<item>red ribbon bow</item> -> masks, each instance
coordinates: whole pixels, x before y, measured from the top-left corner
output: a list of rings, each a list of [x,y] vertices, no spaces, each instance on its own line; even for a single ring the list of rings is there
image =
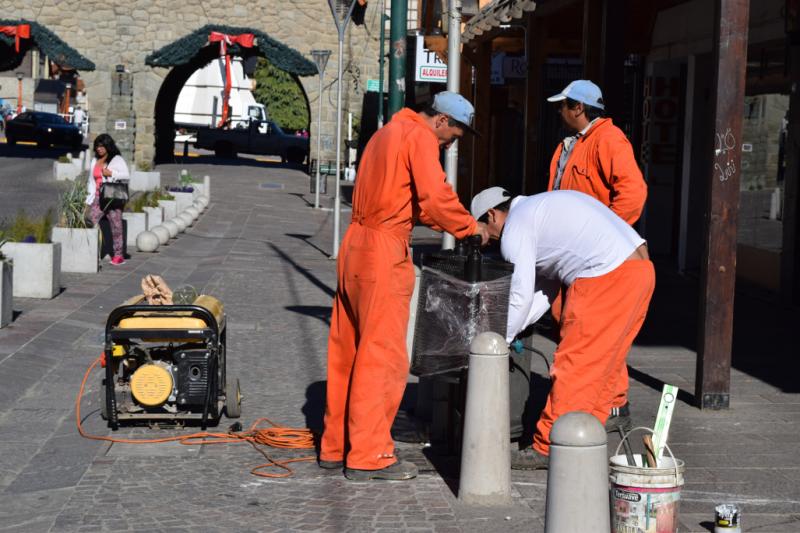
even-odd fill
[[[254,34],[249,33],[233,35],[212,31],[209,37],[209,43],[220,42],[220,56],[224,56],[226,61],[226,77],[223,96],[223,106],[222,115],[217,127],[221,127],[227,122],[229,113],[229,98],[232,78],[231,71],[231,63],[230,56],[227,52],[227,47],[234,44],[237,44],[245,48],[251,48],[254,46],[255,38]]]
[[[0,26],[0,32],[15,37],[15,49],[18,54],[20,50],[20,39],[23,38],[30,39],[30,24],[21,24],[14,26]]]

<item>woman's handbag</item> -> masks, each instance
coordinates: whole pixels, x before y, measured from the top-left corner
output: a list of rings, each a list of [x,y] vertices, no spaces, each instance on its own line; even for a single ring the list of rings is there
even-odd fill
[[[105,182],[101,184],[100,193],[100,205],[103,210],[112,209],[122,209],[129,199],[128,183],[124,182]]]

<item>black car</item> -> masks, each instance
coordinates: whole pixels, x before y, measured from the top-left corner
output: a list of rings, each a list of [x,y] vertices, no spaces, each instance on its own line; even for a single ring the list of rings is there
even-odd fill
[[[52,145],[66,145],[76,149],[82,146],[83,137],[78,127],[68,123],[59,115],[51,113],[35,112],[24,112],[7,122],[5,135],[9,145],[13,145],[20,141],[29,141],[36,142],[39,147],[48,147]]]

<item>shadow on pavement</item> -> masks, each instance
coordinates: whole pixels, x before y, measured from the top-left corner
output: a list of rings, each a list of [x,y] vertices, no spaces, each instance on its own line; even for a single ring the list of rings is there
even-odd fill
[[[319,319],[328,326],[330,325],[330,319],[332,311],[332,306],[286,306],[285,309],[300,314]]]

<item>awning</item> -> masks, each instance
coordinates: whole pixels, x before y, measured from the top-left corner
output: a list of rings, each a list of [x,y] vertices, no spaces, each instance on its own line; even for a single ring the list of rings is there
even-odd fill
[[[253,28],[235,27],[220,25],[206,25],[201,28],[154,52],[147,56],[145,60],[146,65],[161,67],[172,67],[185,64],[192,60],[198,53],[202,49],[209,45],[208,38],[212,31],[230,35],[250,33],[255,35],[256,41],[254,49],[241,50],[239,46],[234,44],[229,48],[234,55],[246,56],[253,55],[251,51],[257,49],[256,55],[262,55],[274,66],[291,74],[302,76],[317,75],[316,65],[296,50],[270,37],[265,33]]]
[[[15,37],[0,33],[0,71],[11,70],[19,66],[28,50],[35,46],[43,54],[58,65],[84,71],[95,71],[95,64],[71,47],[54,33],[39,23],[25,20],[15,20],[1,19],[0,25],[7,26],[23,24],[30,25],[30,38],[20,39],[20,51],[16,54],[15,47]]]
[[[530,12],[535,10],[537,3],[533,0],[494,0],[482,9],[476,16],[472,17],[465,26],[461,36],[462,44],[466,44],[483,34],[510,22],[515,19],[521,19],[525,12]]]

